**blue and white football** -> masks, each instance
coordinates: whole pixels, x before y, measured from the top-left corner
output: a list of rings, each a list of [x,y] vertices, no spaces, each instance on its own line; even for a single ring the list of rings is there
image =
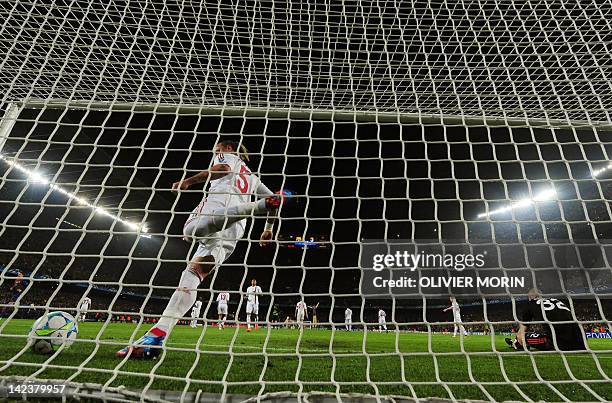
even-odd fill
[[[41,354],[50,354],[61,346],[68,347],[73,343],[77,336],[78,332],[78,328],[77,323],[74,317],[68,313],[61,311],[54,311],[44,315],[35,321],[30,330],[28,337],[29,342],[32,346],[33,352]]]

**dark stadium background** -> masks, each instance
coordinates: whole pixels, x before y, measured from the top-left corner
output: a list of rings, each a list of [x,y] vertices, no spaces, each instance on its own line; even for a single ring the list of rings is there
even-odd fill
[[[26,315],[28,305],[74,308],[89,283],[101,288],[115,288],[117,292],[92,290],[93,309],[121,312],[160,314],[193,249],[181,239],[184,220],[202,198],[201,185],[176,197],[169,189],[187,170],[186,177],[209,166],[214,144],[222,138],[240,139],[250,151],[249,167],[273,190],[285,188],[297,195],[293,203],[284,207],[278,233],[288,247],[296,236],[317,239],[319,248],[258,247],[264,219],[254,219],[230,259],[201,285],[199,296],[214,317],[215,303],[208,305],[211,288],[232,293],[230,313],[234,311],[251,278],[256,278],[265,292],[274,294],[263,299],[264,317],[281,320],[292,313],[300,295],[305,295],[308,306],[320,302],[319,321],[343,322],[344,307],[351,306],[354,320],[374,322],[378,306],[387,310],[387,318],[402,322],[451,321],[439,308],[447,302],[440,299],[428,300],[425,312],[422,299],[363,299],[359,295],[359,246],[365,239],[464,239],[470,242],[511,243],[568,243],[607,244],[611,234],[609,201],[612,197],[609,175],[598,178],[600,187],[590,175],[589,160],[605,160],[612,150],[609,132],[492,127],[342,122],[231,117],[51,109],[23,110],[1,153],[43,173],[54,182],[128,220],[147,223],[153,238],[137,238],[123,225],[74,203],[68,208],[67,197],[42,184],[29,183],[23,174],[3,163],[0,168],[3,179],[0,195],[0,264],[48,278],[38,278],[26,289],[18,315]],[[488,203],[491,210],[548,188],[554,182],[560,200],[545,202],[515,211],[516,224],[508,212],[489,218],[478,218]],[[489,320],[515,320],[510,303],[490,303],[486,307]],[[483,321],[482,299],[462,300],[464,321]],[[574,300],[584,320],[602,320],[595,299]],[[13,282],[12,276],[1,276],[2,290],[7,290]],[[515,255],[502,265],[526,267]],[[601,296],[602,309],[610,311],[609,295]]]

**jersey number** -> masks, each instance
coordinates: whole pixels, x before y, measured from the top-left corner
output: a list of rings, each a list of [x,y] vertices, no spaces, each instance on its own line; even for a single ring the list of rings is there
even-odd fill
[[[242,193],[246,193],[248,190],[248,183],[247,179],[245,175],[246,173],[250,173],[246,166],[242,165],[240,171],[238,178],[236,180],[236,186],[239,190]]]
[[[226,296],[222,294],[220,296],[220,300],[225,300],[226,298]]]
[[[542,305],[542,306],[545,311],[549,311],[555,309],[555,308],[570,311],[570,309],[566,307],[562,301],[557,300],[553,298],[554,299],[539,299],[537,302]]]

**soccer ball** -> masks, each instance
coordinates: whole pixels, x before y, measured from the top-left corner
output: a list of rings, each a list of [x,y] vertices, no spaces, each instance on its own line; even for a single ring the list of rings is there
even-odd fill
[[[51,354],[57,348],[61,346],[67,347],[71,345],[77,337],[78,331],[77,322],[73,316],[63,311],[55,311],[44,315],[35,321],[29,333],[28,340],[31,345],[34,352],[38,354]]]

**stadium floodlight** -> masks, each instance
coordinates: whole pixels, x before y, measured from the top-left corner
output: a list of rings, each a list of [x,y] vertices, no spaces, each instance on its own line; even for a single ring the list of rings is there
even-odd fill
[[[45,184],[45,185],[49,184],[49,182],[41,173],[32,171],[29,175],[29,180],[30,178],[32,182],[41,184]]]
[[[108,217],[126,226],[136,232],[140,232],[144,234],[148,233],[148,228],[143,224],[139,224],[125,220],[103,208],[92,204],[83,198],[78,196],[74,193],[67,190],[55,184],[53,184],[48,180],[39,172],[29,169],[13,159],[8,158],[0,153],[0,159],[8,165],[25,175],[29,181],[42,184],[47,185],[53,190],[58,192],[66,196],[71,200],[74,200],[80,204],[89,207],[97,213]],[[149,235],[140,235],[148,238],[152,237]]]
[[[4,156],[0,154],[0,158],[10,166],[22,173],[25,174],[29,181],[36,183],[45,184],[49,184],[49,181],[39,172],[30,170],[18,163],[13,160],[5,158]]]
[[[612,163],[611,161],[608,165],[602,168],[595,170],[593,170],[591,174],[593,178],[596,178],[605,172],[611,170],[612,168]]]
[[[490,217],[493,215],[505,212],[532,205],[534,202],[538,202],[550,200],[554,198],[557,194],[554,188],[550,188],[539,193],[532,198],[526,198],[519,201],[511,204],[507,206],[487,212],[482,213],[478,215],[478,218]]]

